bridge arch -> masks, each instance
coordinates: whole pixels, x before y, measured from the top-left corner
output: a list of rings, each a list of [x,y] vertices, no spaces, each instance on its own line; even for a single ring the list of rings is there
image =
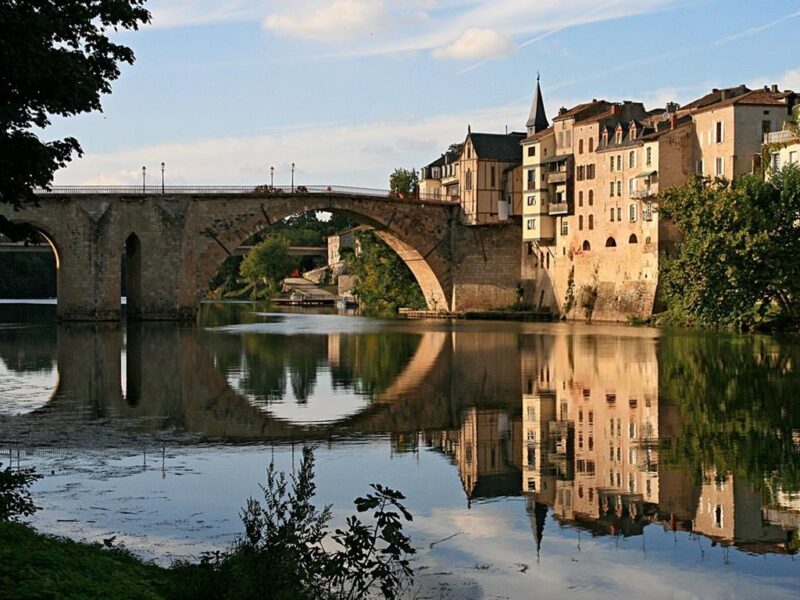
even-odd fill
[[[37,219],[23,218],[12,219],[11,217],[8,222],[17,226],[22,225],[27,226],[36,231],[44,240],[51,250],[55,265],[56,287],[56,295],[61,288],[61,281],[60,281],[62,254],[59,243],[56,241],[57,237],[54,233],[54,228],[49,224]]]
[[[378,211],[362,200],[352,198],[331,196],[327,198],[287,199],[276,198],[263,200],[253,207],[253,201],[231,200],[227,207],[245,212],[234,217],[228,212],[223,222],[214,218],[212,226],[204,229],[200,232],[205,241],[203,250],[198,257],[197,272],[198,300],[205,295],[212,276],[227,257],[248,238],[293,215],[317,211],[321,211],[345,215],[358,224],[372,227],[376,236],[387,244],[409,268],[419,285],[430,310],[450,310],[450,298],[448,286],[450,281],[449,264],[434,252],[442,246],[449,247],[449,222],[441,218],[441,207],[428,217],[424,226],[407,223],[408,203],[401,200],[396,201],[400,210],[384,203]],[[426,203],[416,202],[417,207],[424,213]]]

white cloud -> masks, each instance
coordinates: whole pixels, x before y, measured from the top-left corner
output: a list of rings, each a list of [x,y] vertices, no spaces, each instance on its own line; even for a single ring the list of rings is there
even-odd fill
[[[379,0],[335,0],[310,10],[302,8],[286,13],[268,15],[263,22],[263,28],[279,35],[321,42],[332,42],[373,35],[385,28],[388,18],[383,2]]]
[[[800,92],[800,67],[786,72],[778,78],[779,87],[782,89],[791,89]]]
[[[151,12],[153,17],[151,26],[159,28],[168,28],[192,26],[226,22],[246,21],[258,19],[263,10],[261,3],[256,0],[150,0],[146,6]]]
[[[275,184],[289,184],[289,164],[294,161],[297,166],[295,181],[307,185],[323,185],[334,184],[386,188],[389,173],[398,166],[417,168],[435,159],[451,143],[463,140],[468,122],[474,131],[502,132],[507,124],[511,130],[520,128],[527,115],[529,100],[519,103],[465,113],[447,113],[422,119],[414,116],[390,121],[369,122],[357,125],[322,125],[176,143],[130,148],[105,154],[96,153],[84,143],[86,154],[57,173],[55,185],[137,185],[141,183],[141,165],[148,166],[148,183],[155,184],[160,175],[158,166],[162,160],[166,162],[167,185],[253,185],[266,182],[268,166],[275,165]]]
[[[435,49],[432,54],[435,58],[463,60],[484,59],[510,55],[517,51],[517,46],[513,39],[509,36],[492,29],[484,28],[471,28],[466,31],[450,45]]]

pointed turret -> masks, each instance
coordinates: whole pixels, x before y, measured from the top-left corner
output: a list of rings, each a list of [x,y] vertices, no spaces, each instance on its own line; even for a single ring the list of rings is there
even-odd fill
[[[546,129],[549,125],[545,112],[539,81],[539,75],[537,72],[537,82],[535,94],[532,104],[530,115],[526,124],[528,135],[532,135]]]

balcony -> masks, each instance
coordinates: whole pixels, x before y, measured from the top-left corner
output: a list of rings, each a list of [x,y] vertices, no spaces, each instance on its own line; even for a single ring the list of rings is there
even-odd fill
[[[567,173],[564,171],[555,171],[557,172],[547,173],[547,180],[548,184],[553,184],[566,183],[567,177]]]
[[[570,211],[569,203],[565,202],[558,203],[550,203],[548,207],[548,212],[549,216],[554,216],[569,215]]]
[[[647,188],[649,189],[639,189],[635,190],[630,193],[630,197],[634,199],[640,199],[654,197],[656,194],[654,190]]]
[[[764,143],[778,143],[791,142],[796,140],[800,142],[800,139],[797,134],[791,131],[787,130],[772,132],[764,134]]]

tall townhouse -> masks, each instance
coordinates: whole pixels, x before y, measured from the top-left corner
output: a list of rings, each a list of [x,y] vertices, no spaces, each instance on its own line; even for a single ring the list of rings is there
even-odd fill
[[[520,141],[525,137],[524,133],[493,134],[489,133],[473,133],[469,128],[465,141],[456,148],[422,169],[420,192],[439,193],[442,198],[457,201],[462,205],[464,222],[473,226],[507,221],[511,215],[519,217],[521,213],[521,162]]]

